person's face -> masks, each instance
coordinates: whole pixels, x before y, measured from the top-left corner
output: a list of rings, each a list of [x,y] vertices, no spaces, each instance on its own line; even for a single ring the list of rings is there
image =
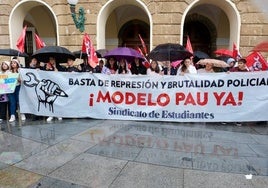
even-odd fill
[[[125,60],[123,59],[120,60],[120,65],[121,67],[125,67]]]
[[[235,63],[234,61],[230,63],[229,66],[232,67],[236,64]]]
[[[191,60],[189,59],[185,59],[184,63],[186,67],[189,67],[191,64]]]
[[[33,58],[31,61],[31,66],[35,66],[37,63],[37,59]]]
[[[55,58],[51,57],[50,56],[49,61],[51,64],[55,64]]]
[[[213,68],[213,64],[211,63],[207,63],[206,66],[206,70],[211,70]]]
[[[139,64],[139,60],[140,59],[136,58],[134,60],[137,65]]]
[[[238,68],[240,69],[244,69],[245,68],[245,64],[243,62],[239,61],[238,62]]]
[[[11,61],[11,67],[16,68],[18,68],[18,65],[16,61]]]
[[[72,66],[74,62],[72,59],[68,59],[67,63],[68,63],[69,66]]]
[[[109,63],[112,65],[114,65],[115,61],[115,59],[111,58],[110,60],[109,58]]]
[[[155,69],[157,66],[157,62],[156,61],[152,61],[151,63],[151,67]]]
[[[6,70],[7,69],[9,68],[7,64],[6,63],[2,63],[2,69]]]
[[[37,64],[37,59],[33,58],[32,61],[33,64]]]
[[[99,64],[100,67],[103,67],[104,63],[103,61],[100,61]]]

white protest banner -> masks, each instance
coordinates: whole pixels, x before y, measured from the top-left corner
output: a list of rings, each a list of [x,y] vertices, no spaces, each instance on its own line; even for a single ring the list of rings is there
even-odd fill
[[[267,121],[268,101],[268,72],[228,73],[192,74],[188,74],[184,76],[154,76],[112,75],[80,73],[51,72],[22,69],[20,72],[23,79],[20,95],[20,105],[22,113],[30,113],[38,115],[68,117],[88,117],[100,119],[111,119],[130,120],[153,121],[192,122],[243,121]]]
[[[0,94],[4,94],[13,93],[15,89],[17,82],[19,74],[17,73],[10,73],[8,74],[0,74]]]

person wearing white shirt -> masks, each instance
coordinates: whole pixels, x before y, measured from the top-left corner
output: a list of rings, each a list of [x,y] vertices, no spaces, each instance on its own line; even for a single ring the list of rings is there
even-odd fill
[[[190,58],[186,58],[186,59],[182,61],[180,66],[177,72],[177,75],[183,75],[187,73],[194,74],[198,73],[197,72],[197,71]]]
[[[160,75],[161,74],[160,69],[160,68],[157,61],[152,61],[149,68],[147,70],[147,75]]]

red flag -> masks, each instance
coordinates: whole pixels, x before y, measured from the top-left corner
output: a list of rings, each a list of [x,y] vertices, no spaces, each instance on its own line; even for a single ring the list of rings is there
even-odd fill
[[[84,35],[82,47],[82,52],[88,53],[87,54],[88,58],[88,62],[91,67],[95,68],[97,66],[98,62],[98,58],[94,48],[93,44],[90,39],[89,35],[86,32]]]
[[[143,49],[143,50],[146,56],[148,54],[146,45],[140,34],[137,36],[139,36]]]
[[[233,43],[233,58],[236,60],[240,59],[242,57],[235,43]]]
[[[45,47],[43,46],[47,46],[45,44],[37,34],[35,33],[34,37],[35,39],[36,45],[36,49],[39,49]]]
[[[268,64],[265,59],[261,54],[261,53],[254,51],[256,52],[253,52],[246,57],[247,62],[246,64],[250,71],[254,71],[267,70],[268,68]]]
[[[25,40],[26,34],[27,25],[26,25],[23,30],[18,40],[17,39],[17,44],[16,45],[18,49],[21,53],[24,53],[25,50],[24,49]]]
[[[90,54],[90,39],[88,35],[86,34],[88,33],[85,33],[83,38],[82,49],[81,51],[87,53],[88,57]]]
[[[150,67],[150,63],[147,61],[145,61],[144,64],[145,67],[148,68]]]
[[[143,54],[141,49],[138,47],[137,46],[137,51],[143,56],[145,61],[142,62],[145,67],[148,68],[150,67],[150,64]]]
[[[193,54],[193,50],[190,40],[189,36],[187,34],[187,38],[186,49]]]
[[[90,58],[90,62],[89,60],[90,65],[94,68],[97,66],[98,62],[97,52],[96,54],[92,41],[91,44],[91,48],[90,55],[91,53]]]
[[[137,47],[137,51],[143,56],[144,56],[141,49],[139,48],[141,47]]]

